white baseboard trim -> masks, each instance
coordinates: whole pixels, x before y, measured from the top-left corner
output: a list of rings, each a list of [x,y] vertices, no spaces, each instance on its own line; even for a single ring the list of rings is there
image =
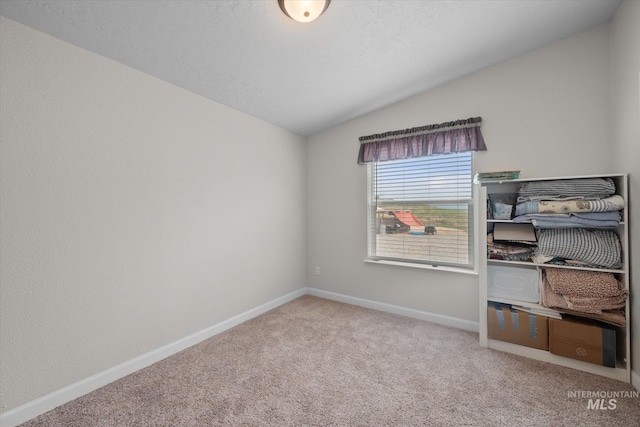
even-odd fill
[[[99,388],[179,352],[255,317],[306,294],[306,289],[302,288],[233,317],[174,342],[154,350],[89,377],[15,408],[0,414],[0,427],[12,427],[16,426]]]
[[[101,372],[15,408],[4,413],[0,414],[0,427],[14,427],[77,398],[157,362],[229,329],[306,294],[390,313],[418,319],[473,332],[479,332],[479,323],[438,314],[341,294],[322,290],[315,288],[308,287],[295,291],[240,314],[174,342]],[[631,371],[631,384],[640,391],[640,374],[635,371]]]
[[[307,294],[363,307],[427,321],[473,332],[479,332],[479,323],[434,313],[379,302],[313,288],[307,287]]]

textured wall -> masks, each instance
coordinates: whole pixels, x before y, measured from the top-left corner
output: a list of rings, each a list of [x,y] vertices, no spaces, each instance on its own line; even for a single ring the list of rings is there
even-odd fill
[[[193,333],[304,286],[305,243],[305,146],[302,138],[114,62],[0,17],[1,266],[0,333],[0,413]]]
[[[630,217],[629,222],[630,232],[632,287],[631,299],[632,309],[632,368],[635,373],[636,388],[640,385],[640,162],[640,27],[640,2],[627,0],[621,5],[611,25],[612,99],[613,123],[612,132],[613,138],[608,139],[613,143],[614,153],[614,169],[629,173],[630,204]]]
[[[367,254],[366,217],[366,167],[356,164],[359,136],[457,119],[483,116],[483,133],[489,151],[474,155],[474,169],[482,171],[520,169],[523,177],[580,175],[611,172],[611,147],[602,143],[608,140],[610,125],[608,26],[602,26],[442,86],[309,138],[308,147],[308,245],[307,284],[321,289],[478,322],[477,276],[362,263]],[[312,269],[316,265],[321,267],[321,276],[315,276]]]

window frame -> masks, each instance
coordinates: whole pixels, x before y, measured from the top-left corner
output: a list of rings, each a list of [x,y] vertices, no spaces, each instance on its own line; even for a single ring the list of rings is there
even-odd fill
[[[469,155],[469,173],[468,182],[471,189],[469,198],[415,200],[410,203],[423,206],[450,204],[467,205],[467,252],[468,256],[467,263],[451,262],[434,259],[421,259],[406,257],[394,257],[377,254],[378,226],[377,217],[379,205],[391,205],[398,202],[385,202],[381,203],[375,199],[376,191],[376,183],[375,174],[378,163],[390,163],[388,162],[372,162],[367,164],[367,257],[366,262],[442,270],[476,274],[478,264],[476,244],[478,238],[477,233],[478,200],[476,187],[473,177],[473,152],[440,154],[436,157],[456,155]],[[398,163],[417,160],[414,158],[399,160],[394,160],[393,163]]]

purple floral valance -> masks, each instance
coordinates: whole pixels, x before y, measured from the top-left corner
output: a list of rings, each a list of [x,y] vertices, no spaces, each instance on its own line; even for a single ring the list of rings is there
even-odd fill
[[[420,127],[365,136],[359,138],[361,144],[358,157],[359,164],[428,156],[432,155],[472,151],[487,151],[480,129],[482,118],[476,117]]]

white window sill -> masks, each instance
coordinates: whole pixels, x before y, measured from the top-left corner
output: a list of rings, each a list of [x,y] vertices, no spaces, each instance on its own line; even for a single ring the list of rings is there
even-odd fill
[[[365,259],[364,262],[372,264],[387,265],[403,267],[416,268],[437,271],[449,272],[454,273],[459,273],[478,276],[478,271],[469,269],[465,269],[447,266],[436,266],[424,264],[405,262],[394,261],[384,260],[379,260]]]

